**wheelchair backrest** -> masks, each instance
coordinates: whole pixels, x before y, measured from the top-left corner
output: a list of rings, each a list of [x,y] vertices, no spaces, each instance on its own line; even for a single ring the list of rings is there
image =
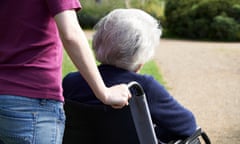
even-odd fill
[[[66,120],[65,131],[64,135],[63,144],[98,144],[96,143],[103,144],[139,144],[139,142],[135,127],[134,125],[129,106],[125,107],[122,109],[114,109],[108,106],[98,105],[88,105],[69,100],[65,100],[65,107],[64,105],[66,116]]]

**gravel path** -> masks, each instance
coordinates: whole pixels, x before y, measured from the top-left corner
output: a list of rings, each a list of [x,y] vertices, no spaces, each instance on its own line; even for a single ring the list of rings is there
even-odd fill
[[[155,59],[159,66],[169,89],[169,92],[178,100],[195,114],[198,123],[207,133],[210,137],[213,144],[240,144],[240,43],[216,43],[170,40],[162,39],[159,47],[156,51]],[[92,31],[84,31],[90,40],[92,36]]]
[[[168,40],[162,39],[160,46],[157,50],[155,58],[162,71],[165,80],[169,88],[169,92],[186,107],[193,111],[196,116],[198,124],[207,132],[211,139],[213,144],[240,144],[240,43],[218,43],[198,42],[186,41]]]

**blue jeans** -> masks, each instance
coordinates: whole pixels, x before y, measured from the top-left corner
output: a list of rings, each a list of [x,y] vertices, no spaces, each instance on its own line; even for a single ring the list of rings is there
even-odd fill
[[[62,140],[64,131],[65,121],[65,114],[63,108],[63,103],[58,101],[53,100],[41,99],[34,99],[25,97],[4,95],[0,95],[0,144],[62,144]]]

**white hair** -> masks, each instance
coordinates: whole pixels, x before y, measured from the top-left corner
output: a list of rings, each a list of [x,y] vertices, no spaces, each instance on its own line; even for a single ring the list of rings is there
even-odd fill
[[[154,50],[159,44],[161,34],[161,30],[158,21],[154,18],[145,12],[139,9],[115,9],[108,14],[99,21],[95,27],[96,28],[96,32],[93,38],[93,47],[97,60],[102,63],[111,65],[132,71],[136,70],[139,64],[143,64],[151,59],[154,53]]]

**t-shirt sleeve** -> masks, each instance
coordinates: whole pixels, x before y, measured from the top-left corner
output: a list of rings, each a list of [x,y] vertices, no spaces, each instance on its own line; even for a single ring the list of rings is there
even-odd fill
[[[48,4],[49,10],[52,15],[53,16],[54,16],[59,13],[65,10],[75,9],[76,11],[81,9],[81,5],[79,1],[77,0],[46,0],[47,4]]]

